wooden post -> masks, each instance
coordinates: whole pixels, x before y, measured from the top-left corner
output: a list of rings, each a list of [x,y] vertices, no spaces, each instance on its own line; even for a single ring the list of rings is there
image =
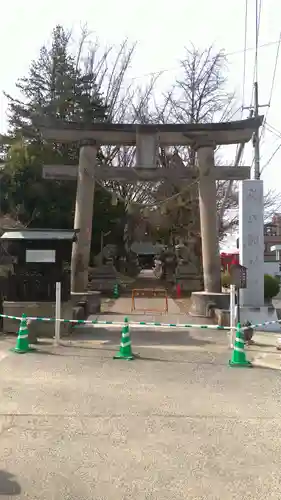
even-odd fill
[[[216,206],[216,189],[214,159],[214,150],[213,146],[207,146],[198,148],[197,154],[199,166],[199,196],[200,218],[201,229],[202,251],[203,266],[204,286],[205,291],[212,293],[221,293],[220,270],[220,261],[218,239],[217,217]]]
[[[88,282],[88,271],[90,255],[92,228],[93,209],[94,203],[95,175],[95,171],[97,146],[88,142],[80,148],[77,184],[76,205],[75,210],[74,229],[79,229],[77,237],[77,241],[73,243],[71,266],[71,290],[74,292],[85,292]]]

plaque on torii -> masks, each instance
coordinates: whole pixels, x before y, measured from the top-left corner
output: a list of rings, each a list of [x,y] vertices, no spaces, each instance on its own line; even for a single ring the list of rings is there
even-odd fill
[[[158,151],[159,147],[158,141],[157,134],[143,133],[137,129],[136,132],[136,167],[138,170],[141,169],[149,170],[150,171],[157,168]]]

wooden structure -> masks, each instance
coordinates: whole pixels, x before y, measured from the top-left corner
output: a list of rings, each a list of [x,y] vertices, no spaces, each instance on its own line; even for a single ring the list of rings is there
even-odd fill
[[[167,290],[163,289],[152,289],[147,288],[143,289],[133,289],[132,291],[131,312],[139,311],[140,312],[149,312],[168,313],[168,297]],[[163,305],[165,306],[162,308],[142,308],[136,307],[136,298],[145,298],[156,299],[163,298],[164,300]]]
[[[87,287],[93,210],[95,179],[112,179],[123,182],[139,182],[147,179],[156,181],[166,178],[182,180],[187,179],[199,179],[199,196],[204,284],[205,291],[214,295],[220,293],[220,262],[218,242],[216,205],[216,179],[237,180],[250,178],[250,167],[216,167],[214,160],[214,149],[220,145],[239,144],[248,142],[261,125],[263,117],[231,122],[204,124],[182,124],[150,125],[94,123],[90,125],[78,123],[68,123],[34,116],[34,125],[39,128],[45,140],[67,143],[80,143],[80,155],[78,167],[60,166],[53,165],[44,167],[43,174],[47,178],[70,178],[77,179],[77,194],[74,227],[80,230],[77,240],[73,245],[72,260],[72,290],[83,291]],[[135,168],[106,167],[101,165],[96,166],[97,150],[102,145],[115,145],[135,146],[137,162]],[[170,146],[185,146],[190,147],[197,152],[197,165],[170,169],[159,168],[158,153],[159,147],[168,147]]]
[[[0,239],[1,245],[6,254],[12,258],[13,266],[13,271],[6,280],[5,293],[6,300],[16,302],[28,302],[33,301],[50,302],[55,301],[55,286],[56,282],[61,282],[62,300],[67,301],[70,297],[70,271],[65,268],[65,264],[70,263],[71,253],[71,246],[76,237],[76,232],[72,230],[70,231],[31,229],[11,229],[5,231]]]

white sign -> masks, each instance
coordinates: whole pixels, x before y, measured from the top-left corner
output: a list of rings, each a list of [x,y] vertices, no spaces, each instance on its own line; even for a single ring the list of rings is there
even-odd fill
[[[247,268],[247,288],[241,291],[241,306],[247,306],[260,307],[264,305],[264,220],[263,181],[259,180],[246,180],[240,182],[239,191],[239,262]]]
[[[56,259],[56,251],[54,250],[31,250],[27,249],[26,252],[26,262],[29,263],[55,263]]]

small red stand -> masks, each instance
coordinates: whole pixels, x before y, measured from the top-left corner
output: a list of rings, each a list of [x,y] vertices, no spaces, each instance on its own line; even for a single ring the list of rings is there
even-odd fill
[[[181,297],[181,287],[179,283],[177,283],[176,286],[176,295],[179,300]]]

